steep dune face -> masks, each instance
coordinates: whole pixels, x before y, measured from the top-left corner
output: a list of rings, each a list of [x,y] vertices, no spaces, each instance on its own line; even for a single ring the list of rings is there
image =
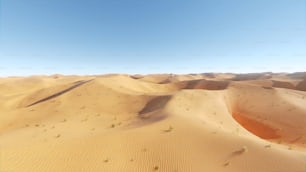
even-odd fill
[[[306,102],[304,98],[305,94],[304,92],[289,92],[288,90],[278,89],[268,89],[259,87],[240,85],[233,85],[230,90],[229,89],[232,98],[232,111],[233,117],[247,129],[258,136],[262,138],[277,142],[287,143],[291,143],[293,142],[297,144],[303,145],[306,141],[304,137],[306,130],[305,131],[306,117],[306,106],[303,106]]]
[[[295,89],[295,87],[293,83],[289,82],[282,81],[272,80],[272,84],[273,82],[272,86],[276,88],[284,88],[291,89]]]
[[[296,87],[297,90],[306,91],[306,79],[302,80],[304,81],[299,82],[297,86]]]
[[[50,77],[22,78],[12,78],[0,79],[0,171],[27,172],[45,172],[110,171],[157,171],[196,172],[205,171],[228,172],[289,171],[304,171],[306,163],[305,159],[306,153],[306,92],[297,90],[289,84],[297,82],[296,77],[292,83],[287,76],[268,74],[271,79],[263,78],[263,74],[238,76],[217,74],[193,74],[191,75],[160,75],[138,76],[118,75],[96,76],[71,76],[67,77],[59,75]]]
[[[184,81],[180,84],[182,84],[186,85],[182,88],[187,89],[196,89],[213,90],[222,90],[226,89],[230,82],[228,81],[220,81],[208,80],[202,79],[200,80]]]

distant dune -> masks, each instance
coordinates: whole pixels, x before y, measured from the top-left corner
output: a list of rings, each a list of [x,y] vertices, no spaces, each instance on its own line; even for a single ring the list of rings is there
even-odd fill
[[[306,165],[306,73],[282,74],[267,73],[247,74],[218,74],[203,73],[186,75],[163,74],[155,75],[121,75],[117,74],[93,76],[66,76],[58,74],[50,76],[16,77],[0,78],[0,172],[150,172],[154,171],[163,172],[305,172]]]

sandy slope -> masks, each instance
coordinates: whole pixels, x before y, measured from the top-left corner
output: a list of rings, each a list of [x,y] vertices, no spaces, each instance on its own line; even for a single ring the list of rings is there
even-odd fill
[[[286,74],[277,74],[265,73],[236,75],[232,74],[152,75],[140,75],[64,76],[59,75],[22,78],[0,78],[0,172],[111,172],[115,171],[130,172],[162,171],[173,172],[304,172],[306,168],[306,73]]]

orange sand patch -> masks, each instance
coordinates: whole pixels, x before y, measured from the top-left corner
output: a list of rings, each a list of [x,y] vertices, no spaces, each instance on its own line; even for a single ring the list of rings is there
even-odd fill
[[[249,118],[245,117],[243,114],[239,113],[234,113],[233,116],[235,120],[239,123],[246,129],[257,136],[264,139],[276,139],[281,137],[277,134],[277,130],[259,121]]]

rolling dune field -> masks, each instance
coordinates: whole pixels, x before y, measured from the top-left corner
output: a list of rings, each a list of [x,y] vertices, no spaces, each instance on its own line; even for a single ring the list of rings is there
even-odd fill
[[[212,74],[205,73],[201,74],[176,75],[172,74],[134,75],[115,74],[94,76],[66,76],[62,75],[0,78],[0,172],[186,172],[306,172],[306,73],[296,73],[290,74],[280,73],[238,74]]]

